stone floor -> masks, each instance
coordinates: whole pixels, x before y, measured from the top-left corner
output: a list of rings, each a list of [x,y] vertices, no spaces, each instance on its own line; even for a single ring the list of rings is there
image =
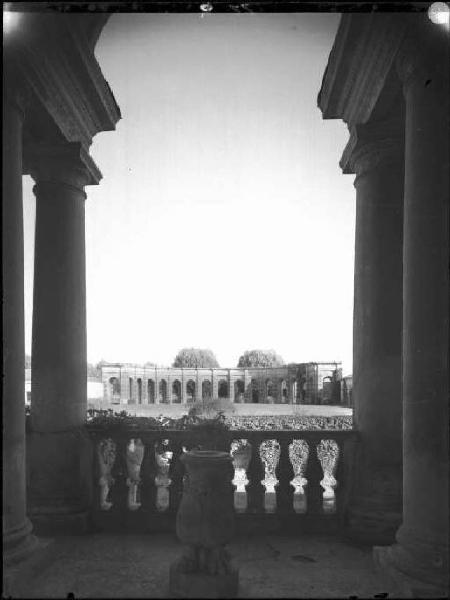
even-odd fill
[[[120,536],[119,535],[95,535],[57,538],[53,540],[41,540],[42,548],[22,566],[8,571],[9,583],[3,590],[3,597],[24,598],[169,598],[168,577],[169,566],[180,553],[180,545],[174,535],[166,534]],[[240,572],[239,598],[398,598],[392,590],[388,590],[374,569],[370,548],[354,546],[340,541],[336,537],[303,535],[297,538],[275,535],[237,538],[229,547]]]

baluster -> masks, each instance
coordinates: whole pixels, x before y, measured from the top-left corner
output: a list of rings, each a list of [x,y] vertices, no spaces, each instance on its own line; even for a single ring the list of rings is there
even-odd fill
[[[105,511],[110,510],[113,505],[110,498],[110,490],[115,481],[112,475],[112,471],[116,458],[116,443],[110,438],[102,439],[97,443],[97,460],[99,476],[98,483],[100,487],[100,496],[99,498],[100,510]]]
[[[234,477],[232,482],[235,487],[234,496],[234,506],[237,513],[246,513],[248,505],[246,487],[249,482],[247,478],[247,470],[250,463],[252,451],[251,446],[246,439],[241,439],[239,440],[233,440],[231,444],[230,453],[233,459],[233,465],[235,470]]]
[[[322,439],[317,446],[317,455],[320,461],[323,473],[323,477],[320,482],[323,489],[323,511],[327,514],[333,513],[336,511],[336,507],[334,489],[337,484],[334,474],[339,460],[339,447],[335,440],[331,439]]]
[[[280,446],[276,439],[268,439],[261,443],[260,448],[260,455],[265,467],[265,472],[263,481],[260,483],[265,487],[264,508],[266,513],[272,513],[276,511],[276,499],[275,486],[277,486],[278,482],[276,475],[276,469],[279,461],[280,453]]]
[[[154,480],[156,488],[155,507],[158,512],[164,512],[169,509],[170,499],[169,487],[172,482],[169,476],[170,469],[173,458],[173,452],[170,448],[168,438],[154,443],[154,453],[156,469]]]
[[[112,492],[114,508],[120,513],[121,517],[120,521],[123,525],[126,512],[127,512],[128,488],[126,481],[127,476],[126,455],[126,451],[128,440],[124,439],[118,439],[116,443],[116,460],[112,472],[115,482]]]
[[[170,512],[176,512],[180,503],[183,490],[183,485],[184,467],[179,459],[183,453],[183,444],[179,441],[170,440],[170,445],[173,455],[169,471],[169,476],[171,480],[171,484],[169,490],[169,508]]]
[[[259,448],[262,440],[261,436],[255,435],[251,438],[251,443],[252,453],[250,463],[247,472],[249,483],[247,487],[248,512],[253,513],[260,513],[264,512],[264,501],[265,491],[261,482],[265,474],[265,470],[261,460]]]
[[[276,488],[276,496],[277,512],[283,514],[289,514],[293,512],[293,489],[290,483],[293,477],[293,471],[289,454],[289,438],[283,437],[280,441],[280,457],[278,465],[277,475],[279,482]]]
[[[307,514],[315,515],[323,513],[322,504],[322,499],[323,491],[320,485],[320,482],[322,478],[322,468],[315,449],[317,442],[313,437],[309,443],[310,449],[306,473],[306,477],[308,484],[306,488],[307,508]]]
[[[309,457],[309,446],[305,439],[294,439],[292,443],[289,447],[289,456],[295,476],[289,484],[294,488],[293,503],[294,512],[302,514],[307,513],[307,495],[306,497],[305,486],[309,483],[305,476]]]
[[[131,438],[128,443],[126,449],[126,460],[127,476],[126,483],[128,488],[127,505],[128,510],[133,511],[139,509],[141,505],[140,500],[139,485],[141,481],[140,473],[144,452],[144,446],[140,438]]]

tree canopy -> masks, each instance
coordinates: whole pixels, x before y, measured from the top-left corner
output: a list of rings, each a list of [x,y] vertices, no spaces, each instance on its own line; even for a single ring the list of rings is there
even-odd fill
[[[247,350],[239,359],[237,367],[239,368],[258,367],[272,367],[283,366],[285,363],[282,357],[277,354],[274,350],[264,350],[256,349],[254,350]]]
[[[101,363],[93,364],[88,362],[87,365],[87,376],[90,377],[97,377],[97,378],[101,377]]]
[[[219,364],[213,352],[209,349],[187,348],[183,348],[177,353],[172,366],[180,368],[219,368]]]
[[[87,362],[87,373],[88,377],[97,378],[101,378],[102,372],[102,366],[106,365],[109,363],[103,359],[102,359],[97,363],[95,364]]]

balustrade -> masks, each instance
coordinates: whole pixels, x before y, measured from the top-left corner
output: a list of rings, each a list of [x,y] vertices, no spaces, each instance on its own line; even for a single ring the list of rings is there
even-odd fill
[[[95,487],[96,491],[93,513],[94,523],[99,519],[113,523],[124,520],[123,512],[134,512],[136,516],[166,514],[172,523],[181,499],[184,468],[179,458],[183,452],[195,448],[214,449],[228,447],[235,470],[233,483],[235,487],[234,502],[237,516],[274,514],[281,517],[300,518],[341,514],[349,481],[344,481],[344,474],[348,480],[352,458],[352,446],[356,440],[356,432],[323,430],[303,431],[229,431],[207,444],[204,433],[199,435],[192,431],[103,431],[91,429],[96,457]]]

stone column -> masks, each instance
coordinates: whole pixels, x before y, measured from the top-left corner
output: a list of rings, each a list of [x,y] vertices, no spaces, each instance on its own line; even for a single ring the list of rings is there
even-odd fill
[[[128,403],[131,404],[135,404],[134,400],[135,396],[134,391],[135,384],[134,383],[134,378],[131,376],[130,378],[130,373],[128,373]]]
[[[127,404],[128,394],[127,385],[128,387],[128,378],[126,377],[126,373],[123,372],[121,367],[120,369],[120,381],[121,401],[121,405],[123,404]]]
[[[182,404],[186,404],[187,393],[186,392],[186,384],[184,372],[184,369],[182,369],[181,382],[181,394],[180,401]]]
[[[198,369],[197,371],[196,385],[195,394],[195,399],[198,403],[202,401],[202,380],[199,374]]]
[[[85,185],[92,183],[90,171],[83,162],[81,148],[77,143],[58,147],[39,147],[34,150],[30,172],[35,181],[36,212],[32,358],[32,414],[33,430],[41,432],[63,431],[84,424],[86,405],[86,294],[85,271]]]
[[[353,382],[355,398],[354,422],[360,436],[357,460],[357,472],[346,521],[346,529],[349,536],[362,543],[390,544],[401,521],[401,368],[402,288],[402,244],[404,159],[402,138],[388,137],[375,138],[362,126],[352,132],[351,141],[350,169],[357,174],[355,181],[356,197],[353,357]],[[379,136],[382,127],[378,124],[375,130]]]
[[[26,513],[25,425],[25,388],[24,303],[24,294],[22,170],[22,127],[24,116],[23,99],[18,91],[10,86],[7,80],[3,95],[3,159],[2,196],[3,304],[3,402],[3,545],[4,557],[7,563],[24,558],[36,545],[36,539],[30,534],[32,527]]]
[[[145,366],[143,370],[142,381],[142,404],[147,404],[149,403],[148,394],[148,375],[146,372]]]
[[[229,399],[231,403],[234,403],[235,401],[235,395],[234,382],[232,378],[231,372],[229,369],[228,373],[228,377],[229,395]]]
[[[169,373],[167,375],[167,400],[166,400],[168,404],[172,404],[173,403],[172,384],[172,379]]]
[[[160,403],[159,392],[159,388],[160,380],[158,374],[157,368],[155,368],[155,404],[159,404]]]
[[[252,401],[251,376],[248,371],[248,369],[244,369],[244,397],[243,402],[246,403],[251,403]]]
[[[101,176],[87,152],[77,143],[54,146],[41,146],[28,149],[28,170],[35,180],[36,216],[33,322],[32,347],[32,433],[30,440],[29,464],[31,513],[35,524],[45,529],[58,523],[70,524],[76,532],[85,526],[90,497],[92,476],[89,472],[90,442],[83,430],[87,405],[86,310],[85,255],[85,185],[99,182]]]
[[[397,543],[393,547],[375,550],[376,561],[382,565],[416,597],[448,597],[448,525],[449,521],[448,472],[449,433],[448,426],[449,384],[448,380],[449,280],[449,76],[448,71],[449,55],[447,38],[434,52],[414,39],[406,46],[397,63],[406,102],[405,149],[405,170],[403,312],[403,522],[396,536]],[[432,41],[437,42],[441,31],[434,29]]]
[[[214,369],[211,369],[211,395],[212,393],[211,399],[215,399],[218,398],[218,380],[216,375]]]

